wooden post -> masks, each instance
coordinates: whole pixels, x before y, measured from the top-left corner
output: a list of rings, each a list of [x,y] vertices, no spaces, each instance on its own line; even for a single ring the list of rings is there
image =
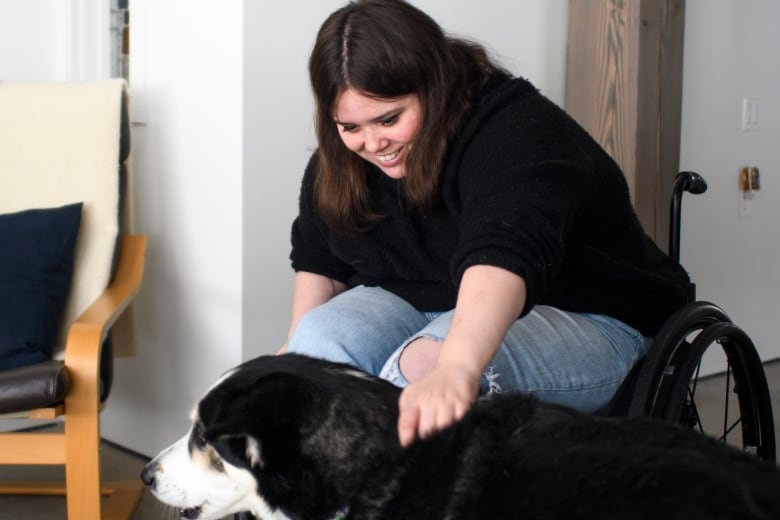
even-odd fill
[[[618,163],[625,173],[637,213],[648,234],[665,250],[668,242],[669,204],[672,183],[679,166],[683,46],[685,0],[569,0],[569,15],[566,104],[567,111],[584,126]]]

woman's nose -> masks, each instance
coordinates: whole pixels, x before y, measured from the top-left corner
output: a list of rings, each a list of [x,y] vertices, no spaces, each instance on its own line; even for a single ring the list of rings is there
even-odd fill
[[[371,153],[375,153],[382,150],[387,147],[388,140],[382,136],[381,132],[374,130],[366,130],[364,136],[364,148],[367,152]]]

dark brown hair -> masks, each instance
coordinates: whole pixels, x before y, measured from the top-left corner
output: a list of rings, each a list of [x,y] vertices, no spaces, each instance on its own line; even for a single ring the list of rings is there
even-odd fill
[[[422,122],[419,134],[407,158],[403,183],[407,197],[412,206],[424,211],[432,210],[440,203],[440,179],[449,140],[457,130],[470,107],[469,98],[494,74],[508,74],[491,60],[482,46],[446,35],[434,20],[420,10],[401,0],[356,0],[331,14],[321,26],[309,62],[309,73],[316,104],[316,130],[319,148],[315,188],[318,210],[328,226],[338,232],[353,234],[364,230],[381,217],[372,208],[366,181],[366,169],[363,160],[343,144],[333,117],[334,106],[340,94],[350,87],[374,98],[392,99],[411,94],[419,95],[422,111]]]

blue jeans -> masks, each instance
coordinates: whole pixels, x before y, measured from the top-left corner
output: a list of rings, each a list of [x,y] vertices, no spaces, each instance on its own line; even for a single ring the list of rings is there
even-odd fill
[[[613,318],[602,315],[567,312],[555,308],[539,305],[511,326],[496,355],[483,374],[481,388],[483,392],[520,391],[536,395],[539,399],[571,406],[587,412],[597,412],[607,404],[633,365],[645,354],[650,342],[636,330]],[[400,352],[413,340],[423,337],[444,341],[454,312],[420,312],[404,300],[381,288],[360,286],[344,292],[310,311],[302,317],[288,343],[288,351],[350,364],[401,386],[408,384],[399,367]]]

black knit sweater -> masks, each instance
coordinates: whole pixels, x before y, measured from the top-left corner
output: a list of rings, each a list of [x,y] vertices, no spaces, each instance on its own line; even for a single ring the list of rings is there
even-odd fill
[[[366,233],[353,237],[331,233],[317,215],[313,189],[317,161],[315,152],[303,177],[299,215],[293,224],[291,257],[293,269],[321,274],[346,283],[350,288],[359,285],[380,286],[398,295],[423,312],[453,309],[462,273],[472,265],[485,264],[501,267],[522,276],[528,289],[524,314],[539,303],[571,311],[609,314],[648,335],[654,335],[665,319],[686,301],[690,284],[686,272],[646,236],[632,207],[625,178],[616,163],[572,118],[521,78],[502,81],[481,93],[460,132],[451,142],[442,181],[443,209],[432,213],[418,212],[407,205],[402,184],[367,162],[369,180],[376,208],[385,217]]]

